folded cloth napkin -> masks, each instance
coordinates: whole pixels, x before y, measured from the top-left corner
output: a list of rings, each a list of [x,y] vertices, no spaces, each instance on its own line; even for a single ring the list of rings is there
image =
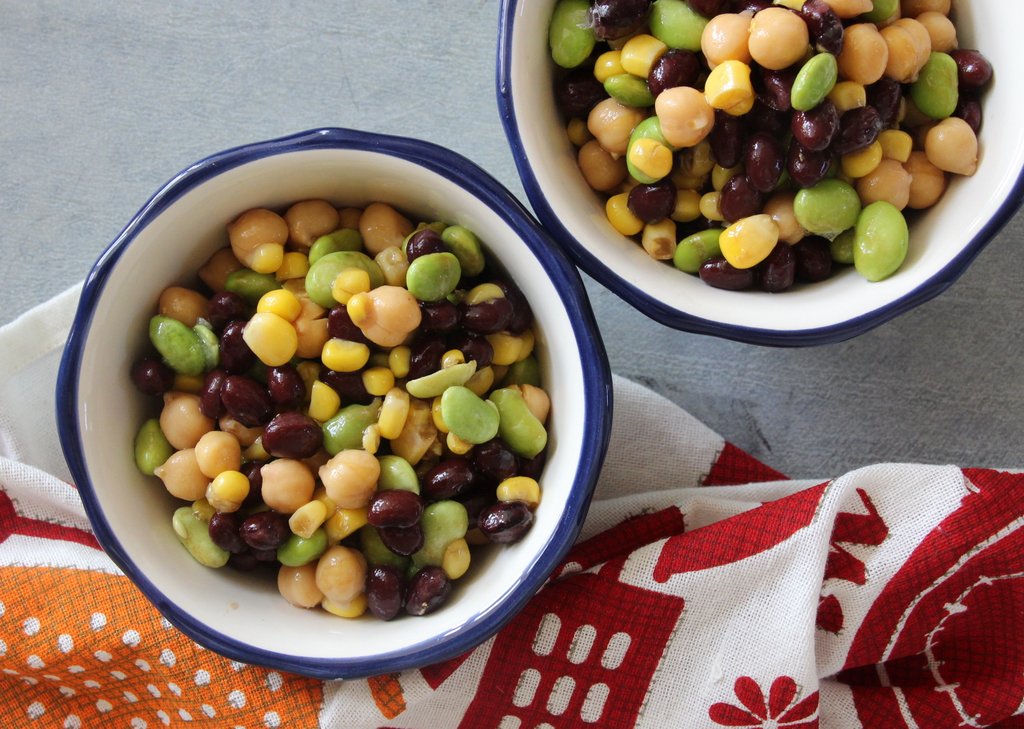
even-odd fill
[[[419,728],[650,727],[744,727],[804,729],[815,727],[1024,727],[1024,475],[952,466],[884,464],[817,481],[794,481],[749,457],[672,404],[633,382],[616,377],[612,441],[595,499],[579,541],[542,590],[503,630],[475,650],[442,664],[363,680],[321,681],[234,662],[203,649],[167,623],[99,549],[60,454],[52,403],[57,363],[78,295],[75,287],[0,331],[0,725],[19,727],[155,727],[191,723],[219,727],[415,727]]]

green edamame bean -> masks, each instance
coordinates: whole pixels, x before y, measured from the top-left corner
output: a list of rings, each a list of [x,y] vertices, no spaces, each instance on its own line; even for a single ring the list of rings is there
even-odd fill
[[[855,230],[852,228],[845,231],[835,238],[830,244],[830,250],[831,256],[834,262],[846,265],[852,265],[854,262],[853,245]]]
[[[440,252],[421,255],[410,262],[406,275],[406,287],[417,300],[428,302],[435,302],[445,298],[457,287],[462,271],[458,258],[451,252]]]
[[[831,239],[855,225],[862,206],[859,196],[853,187],[844,181],[836,179],[825,179],[810,188],[801,189],[795,196],[793,205],[795,218],[807,231]]]
[[[494,390],[488,399],[496,405],[499,415],[499,427],[498,434],[515,453],[527,458],[533,458],[543,450],[547,442],[547,432],[543,424],[529,409],[520,391],[511,387]]]
[[[326,451],[332,456],[344,450],[362,448],[363,434],[367,427],[377,422],[382,401],[377,397],[368,405],[353,404],[343,407],[332,417],[322,424],[323,444]]]
[[[878,24],[890,19],[899,7],[899,0],[873,0],[873,6],[872,10],[860,16],[863,21]]]
[[[197,323],[193,328],[200,342],[204,357],[205,364],[204,371],[208,371],[215,368],[219,363],[219,341],[215,332],[207,325],[203,323]]]
[[[206,370],[207,355],[200,337],[193,329],[176,319],[161,315],[157,315],[151,318],[149,326],[149,339],[163,359],[176,373],[193,376],[202,374]]]
[[[162,432],[157,418],[153,418],[144,422],[137,433],[134,443],[134,452],[136,465],[143,474],[150,476],[154,475],[154,471],[166,461],[175,451]]]
[[[292,532],[284,543],[278,547],[276,554],[278,560],[284,565],[294,567],[302,566],[320,557],[327,549],[327,539],[326,530],[322,527],[316,530],[309,538],[304,538]]]
[[[177,509],[172,515],[172,526],[179,541],[197,562],[207,567],[218,568],[226,564],[230,555],[227,551],[216,545],[212,540],[209,534],[208,524],[197,517],[190,506],[184,506]]]
[[[475,360],[470,361],[446,367],[419,378],[407,381],[406,390],[411,396],[421,399],[427,399],[435,397],[445,392],[449,387],[463,385],[471,378],[476,371],[477,364]]]
[[[687,273],[697,274],[702,264],[711,258],[721,255],[719,240],[723,229],[712,228],[688,236],[679,241],[673,258],[673,262],[676,268]]]
[[[643,108],[652,106],[655,98],[649,89],[646,79],[627,73],[612,75],[604,81],[604,87],[609,96],[627,106]]]
[[[255,306],[263,295],[267,292],[281,288],[281,283],[277,281],[273,274],[265,273],[259,273],[246,268],[230,272],[225,282],[225,289],[239,295],[251,305]]]
[[[889,202],[877,201],[865,207],[858,218],[855,229],[853,243],[854,266],[858,272],[871,282],[880,281],[892,275],[902,264],[907,254],[909,241],[909,230],[905,219],[901,211]]]
[[[670,48],[681,49],[697,52],[701,51],[701,36],[709,20],[695,11],[683,0],[655,0],[652,6],[649,22],[651,33]]]
[[[440,406],[441,416],[449,430],[464,441],[473,444],[481,444],[493,439],[497,434],[499,423],[499,416],[497,408],[494,403],[483,399],[464,386],[453,386],[447,388],[441,396]]]
[[[368,564],[392,566],[401,571],[406,570],[410,564],[410,558],[391,551],[382,541],[376,528],[367,524],[359,530],[360,548]]]
[[[916,107],[924,114],[932,119],[939,120],[947,118],[953,114],[958,102],[958,67],[956,62],[948,53],[932,52],[928,60],[922,68],[916,81],[911,85],[910,96]]]
[[[541,386],[541,377],[539,361],[532,355],[529,356],[510,365],[509,365],[505,375],[499,384],[499,386],[503,387],[511,385],[523,385],[527,384],[537,386]]]
[[[462,225],[452,225],[445,228],[441,233],[442,240],[448,250],[458,259],[462,274],[469,276],[479,275],[483,270],[485,263],[485,258],[480,240],[472,231]]]
[[[375,288],[384,285],[385,279],[379,265],[371,258],[361,251],[337,251],[323,256],[310,266],[305,279],[306,292],[315,303],[329,309],[337,304],[331,291],[335,280],[342,271],[351,268],[363,269],[369,275],[371,288]]]
[[[468,513],[461,503],[451,500],[440,500],[425,507],[420,521],[424,536],[424,546],[412,556],[413,564],[421,567],[427,565],[440,566],[445,550],[450,543],[458,539],[464,538],[468,528]]]
[[[801,67],[794,81],[791,93],[791,102],[794,109],[798,111],[808,111],[821,103],[836,84],[838,77],[838,66],[836,58],[832,54],[823,52],[813,56]]]
[[[347,228],[342,228],[331,233],[321,236],[314,241],[309,250],[308,257],[309,265],[313,264],[325,255],[342,251],[360,251],[362,247],[362,237],[358,230]]]
[[[559,0],[555,6],[549,26],[548,37],[552,59],[562,68],[573,68],[583,63],[590,55],[596,43],[596,37],[588,22],[589,0]]]
[[[380,475],[378,481],[378,490],[404,490],[419,494],[420,490],[419,480],[413,467],[406,459],[396,455],[385,455],[378,458],[380,465]]]

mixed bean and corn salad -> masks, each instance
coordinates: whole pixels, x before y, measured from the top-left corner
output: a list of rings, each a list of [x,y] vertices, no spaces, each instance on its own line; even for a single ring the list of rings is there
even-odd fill
[[[558,68],[555,95],[587,184],[606,197],[605,214],[615,230],[637,241],[649,255],[722,289],[785,291],[797,281],[818,281],[830,277],[834,264],[851,265],[870,282],[895,274],[908,253],[908,214],[939,202],[952,175],[973,175],[978,165],[978,134],[982,121],[980,95],[992,77],[992,66],[978,50],[960,48],[949,0],[575,0],[557,0],[549,26],[549,48]]]
[[[195,286],[171,286],[162,292],[148,331],[152,347],[132,365],[135,387],[163,404],[138,430],[134,454],[138,469],[161,480],[169,493],[187,503],[174,510],[171,524],[180,542],[201,565],[239,569],[276,568],[278,591],[292,604],[350,618],[369,613],[387,621],[403,613],[422,615],[443,605],[455,581],[470,569],[471,546],[519,541],[529,530],[542,495],[538,480],[546,458],[549,397],[541,386],[532,310],[519,288],[489,261],[476,234],[462,226],[433,222],[414,225],[402,212],[384,203],[338,208],[324,200],[302,200],[280,212],[263,208],[244,211],[227,228],[226,243],[202,265]]]

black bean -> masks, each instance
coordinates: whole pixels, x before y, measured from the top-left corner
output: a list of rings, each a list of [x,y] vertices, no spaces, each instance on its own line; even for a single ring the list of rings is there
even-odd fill
[[[445,573],[440,567],[428,566],[421,569],[411,580],[407,588],[405,606],[406,612],[411,615],[425,615],[437,609],[446,601],[452,589],[451,582]]]
[[[423,502],[419,495],[411,491],[396,489],[379,490],[372,497],[368,506],[367,517],[368,523],[375,527],[410,527],[418,523],[423,512]]]
[[[472,360],[477,362],[477,370],[481,369],[490,365],[493,360],[493,347],[485,337],[467,333],[457,333],[453,336],[448,338],[447,343],[448,349],[456,349],[462,352],[466,361]],[[512,325],[508,328],[512,331]]]
[[[876,140],[883,129],[883,124],[880,116],[874,107],[869,105],[849,110],[841,115],[839,130],[832,144],[833,151],[839,155],[846,155],[868,147]]]
[[[825,0],[807,0],[801,8],[800,13],[807,25],[811,41],[818,51],[827,52],[837,56],[841,53],[843,47],[844,31],[842,21]]]
[[[471,462],[477,474],[495,482],[499,482],[516,475],[519,465],[519,458],[501,439],[494,439],[485,443],[475,446],[470,453]]]
[[[740,161],[743,151],[743,122],[737,117],[720,110],[716,110],[714,126],[709,134],[708,139],[715,161],[721,166],[727,168],[735,167]]]
[[[331,309],[328,313],[328,333],[330,337],[368,344],[370,343],[361,330],[352,320],[344,305],[339,305]]]
[[[746,175],[754,188],[763,193],[768,193],[775,189],[779,182],[786,163],[785,153],[777,137],[767,132],[759,132],[748,138],[746,146],[745,163]]]
[[[629,191],[627,199],[627,206],[637,217],[646,222],[655,222],[669,217],[675,208],[677,191],[674,183],[670,179],[666,178],[651,184],[637,184]]]
[[[132,365],[130,376],[136,388],[141,392],[148,395],[159,396],[173,389],[175,378],[175,373],[169,366],[157,357],[147,356],[139,359]]]
[[[461,307],[461,320],[464,327],[468,330],[478,334],[490,334],[505,330],[511,321],[513,312],[512,304],[508,299],[502,296]]]
[[[424,302],[420,303],[421,315],[420,331],[427,332],[448,333],[455,329],[459,322],[459,311],[457,306],[449,301],[444,300],[437,302]]]
[[[612,40],[624,37],[631,34],[645,23],[650,11],[652,0],[597,0],[590,7],[588,18],[597,38],[603,40]]]
[[[274,404],[279,407],[294,407],[302,402],[306,393],[305,385],[301,376],[293,365],[287,364],[281,366],[269,368],[267,372],[267,383],[268,391]]]
[[[547,450],[546,448],[531,459],[520,458],[519,463],[519,475],[526,476],[539,480],[547,460]]]
[[[733,222],[760,212],[764,203],[763,195],[753,184],[748,176],[744,175],[735,175],[727,181],[720,192],[719,208],[726,221]]]
[[[699,277],[704,283],[715,288],[737,291],[751,288],[754,282],[753,269],[739,269],[734,267],[723,258],[717,257],[704,261],[699,270]]]
[[[477,526],[490,542],[504,544],[516,542],[523,538],[533,525],[533,513],[523,501],[499,501],[483,510],[478,517]]]
[[[402,556],[410,556],[423,547],[425,539],[421,524],[418,523],[408,527],[382,527],[377,530],[382,543],[391,551]]]
[[[250,306],[238,293],[223,291],[212,295],[209,301],[207,313],[210,323],[214,330],[218,332],[222,331],[225,325],[233,320],[246,320],[250,312]]]
[[[733,12],[738,13],[747,13],[754,14],[772,6],[772,0],[733,0]]]
[[[199,394],[201,412],[209,418],[218,419],[225,413],[225,408],[221,399],[221,394],[225,380],[228,376],[225,370],[217,368],[210,371],[205,375],[203,384]]]
[[[275,550],[287,539],[290,533],[287,516],[274,511],[259,511],[246,517],[242,520],[239,530],[242,540],[254,550],[260,551]]]
[[[977,135],[980,131],[983,120],[983,116],[982,107],[978,99],[966,93],[961,93],[959,97],[957,105],[954,111],[953,116],[964,120],[972,129]]]
[[[311,457],[319,451],[323,444],[323,430],[318,422],[306,414],[295,411],[286,411],[276,414],[265,427],[262,436],[262,445],[270,455],[281,458],[303,459]]]
[[[594,106],[609,95],[604,87],[595,77],[592,69],[588,64],[571,70],[555,82],[555,96],[558,107],[566,117],[585,119]]]
[[[249,549],[248,545],[243,541],[239,531],[241,520],[237,512],[219,512],[212,515],[208,523],[208,532],[211,539],[218,547],[234,554],[242,553]]]
[[[361,372],[343,372],[332,370],[321,370],[318,378],[336,392],[347,405],[352,403],[366,405],[373,401],[374,397],[366,389]]]
[[[796,267],[796,258],[791,246],[784,242],[779,242],[768,256],[756,268],[757,285],[763,290],[772,293],[784,291],[790,288],[794,284]]]
[[[247,427],[254,427],[265,425],[273,415],[274,407],[267,388],[252,378],[240,375],[229,375],[225,378],[221,391],[221,401],[227,413]]]
[[[948,53],[958,65],[958,82],[961,89],[979,90],[989,83],[993,75],[993,69],[990,63],[978,50],[961,48],[952,50]]]
[[[792,247],[796,261],[796,276],[798,280],[809,282],[817,282],[827,279],[831,274],[833,261],[828,240],[817,236],[807,236]]]
[[[688,86],[695,87],[703,69],[701,62],[697,54],[691,51],[680,49],[670,49],[653,64],[648,75],[648,88],[655,97],[667,89],[682,86]]]
[[[230,554],[227,564],[228,567],[237,571],[248,572],[257,568],[260,564],[260,562],[252,551],[250,550],[244,552]]]
[[[377,618],[387,621],[393,619],[400,612],[403,602],[403,587],[401,575],[395,567],[388,565],[374,565],[367,572],[366,588],[367,608]]]
[[[876,109],[884,127],[892,127],[897,121],[902,102],[903,92],[901,85],[893,79],[885,77],[866,87],[867,103]]]
[[[410,359],[408,379],[416,379],[436,371],[440,369],[442,356],[448,348],[444,339],[436,335],[422,335],[414,338],[410,345]]]
[[[795,140],[791,142],[787,157],[787,171],[792,180],[801,187],[812,187],[826,177],[832,162],[832,156],[829,150],[822,150],[818,151],[810,150]]]
[[[431,253],[438,253],[448,251],[442,239],[441,235],[431,228],[422,228],[411,235],[406,244],[406,258],[410,262],[421,256]]]
[[[787,112],[792,109],[791,100],[792,88],[796,75],[796,69],[769,70],[762,67],[759,72],[758,98],[767,106],[777,111]]]
[[[265,461],[252,460],[245,463],[240,467],[240,472],[246,476],[249,482],[249,491],[243,503],[243,507],[252,507],[262,503],[262,473],[261,469]]]
[[[805,148],[812,151],[821,151],[827,149],[832,143],[840,128],[840,117],[836,106],[827,99],[811,109],[804,111],[797,111],[792,115],[790,128],[795,140]]]
[[[243,332],[246,322],[241,320],[234,320],[227,323],[222,331],[219,339],[220,361],[220,366],[229,373],[235,374],[247,371],[257,362],[257,358],[243,338]]]
[[[428,471],[421,483],[422,493],[431,500],[449,499],[467,491],[474,485],[475,474],[468,457],[454,456],[441,461]]]
[[[744,117],[748,132],[768,132],[780,138],[790,125],[790,113],[775,110],[758,98],[754,103],[749,113]]]
[[[689,0],[688,4],[695,11],[706,18],[711,18],[723,12],[731,0]]]
[[[518,286],[510,281],[502,279],[498,279],[493,282],[505,293],[505,297],[513,304],[513,315],[508,327],[509,332],[513,334],[520,334],[532,326],[533,318],[532,310],[526,298]]]

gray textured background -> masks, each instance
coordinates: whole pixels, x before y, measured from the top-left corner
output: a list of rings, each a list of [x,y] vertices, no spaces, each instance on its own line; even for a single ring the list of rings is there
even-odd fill
[[[0,240],[6,284],[0,287],[0,325],[83,278],[97,256],[152,193],[183,167],[220,149],[318,126],[337,125],[418,137],[450,147],[476,161],[526,201],[497,113],[494,89],[497,9],[495,1],[448,3],[413,1],[204,3],[0,0]],[[1024,362],[1018,352],[1023,333],[1021,271],[1024,217],[1019,213],[950,290],[926,305],[850,342],[807,349],[768,349],[675,332],[650,321],[591,280],[586,281],[614,371],[644,383],[690,411],[734,443],[792,477],[821,478],[876,461],[891,460],[982,466],[1024,467],[1020,447],[1024,439]]]

